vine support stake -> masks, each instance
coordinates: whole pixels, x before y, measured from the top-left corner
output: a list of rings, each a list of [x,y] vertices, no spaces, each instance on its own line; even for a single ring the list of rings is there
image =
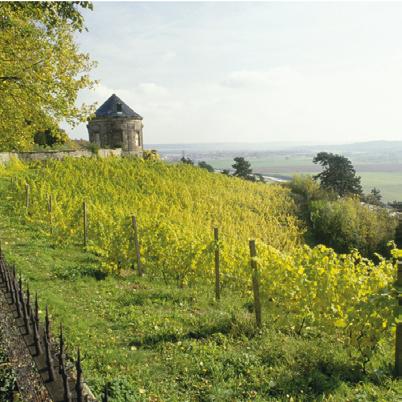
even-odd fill
[[[29,184],[26,184],[25,187],[25,204],[27,212],[29,211],[30,203],[30,188]]]
[[[0,263],[0,274],[2,282],[6,283],[5,282],[5,271],[4,267],[2,263]]]
[[[63,382],[63,387],[64,401],[62,402],[72,402],[71,392],[70,391],[68,379],[67,371],[66,371],[64,362],[63,361],[63,365],[61,368],[61,374]]]
[[[54,380],[55,376],[53,364],[53,359],[51,351],[51,347],[50,334],[47,333],[45,328],[45,331],[44,338],[46,357],[46,362],[48,374],[49,382],[55,381]]]
[[[49,316],[48,305],[46,305],[45,312],[45,334],[49,341],[50,343],[51,337],[51,325]]]
[[[64,344],[63,329],[62,324],[60,324],[59,347],[59,372],[61,375],[63,381],[63,385],[64,401],[62,402],[72,402],[72,398],[69,385],[64,353]]]
[[[35,312],[34,310],[35,321],[38,328],[39,328],[39,308],[37,292],[35,294]]]
[[[12,275],[12,274],[9,273],[10,292],[11,300],[12,304],[15,304],[17,299],[18,299],[18,295],[15,290],[14,283],[14,279]]]
[[[220,286],[220,262],[219,241],[219,230],[215,226],[214,231],[215,252],[215,297],[216,301],[220,300],[221,287]]]
[[[19,276],[18,287],[18,293],[20,302],[22,307],[23,307],[24,301],[23,296],[22,285],[22,281],[21,272]]]
[[[132,223],[134,234],[134,243],[136,251],[136,259],[137,263],[138,275],[141,276],[143,275],[143,271],[141,263],[140,248],[139,244],[138,235],[137,221],[135,216],[132,216]]]
[[[64,346],[63,327],[61,322],[60,324],[59,343],[59,373],[62,374],[62,372],[64,364]]]
[[[17,318],[21,318],[21,306],[18,293],[17,286],[16,278],[14,278],[13,283],[13,285],[15,297],[16,300],[15,301],[17,312]]]
[[[76,390],[77,402],[83,402],[83,396],[82,377],[82,368],[81,363],[80,348],[78,347],[77,351],[76,370],[76,384],[75,388]]]
[[[6,291],[9,292],[11,291],[11,283],[9,271],[8,271],[6,267],[5,272],[5,277]]]
[[[3,256],[1,245],[1,240],[0,242],[0,274],[2,281],[5,281],[5,270]]]
[[[36,351],[36,355],[38,356],[42,354],[42,350],[41,346],[39,333],[39,329],[35,320],[35,318],[33,314],[31,316],[31,322],[33,329],[34,339],[34,343]]]
[[[31,306],[30,301],[31,303],[30,296],[30,291],[29,286],[27,283],[26,292],[26,302],[28,317],[31,315]]]
[[[257,255],[256,250],[255,240],[249,240],[250,258],[250,262],[252,270],[252,283],[254,299],[254,307],[257,327],[260,328],[262,327],[261,308],[260,296],[259,287],[259,275],[257,263],[256,259]]]
[[[102,402],[108,402],[108,387],[106,383],[104,387],[104,392],[102,398]]]
[[[25,325],[26,334],[28,335],[32,334],[31,333],[29,318],[28,307],[22,295],[22,309],[24,325]]]
[[[48,206],[47,204],[48,210],[49,220],[50,230],[50,234],[53,234],[53,223],[52,206],[52,195],[49,195],[48,200]]]
[[[402,378],[402,322],[398,321],[396,324],[395,343],[395,376],[398,378]],[[397,298],[398,302],[397,311],[397,315],[402,314],[402,260],[398,258],[397,263],[397,276],[396,280],[395,285],[397,292]]]
[[[88,246],[87,245],[88,235],[87,230],[88,232],[88,228],[87,211],[87,206],[85,200],[83,203],[83,237],[84,247]]]

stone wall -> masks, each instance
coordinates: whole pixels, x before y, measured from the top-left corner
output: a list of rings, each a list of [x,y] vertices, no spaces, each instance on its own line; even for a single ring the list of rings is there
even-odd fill
[[[9,162],[13,155],[13,153],[6,152],[2,152],[1,154],[0,152],[0,163],[4,164],[5,163]]]
[[[143,125],[142,120],[138,120],[130,117],[120,117],[116,118],[104,117],[98,117],[89,121],[87,126],[89,135],[89,139],[91,143],[94,143],[101,147],[122,148],[124,152],[139,156],[142,155],[143,149]]]
[[[59,151],[37,152],[6,152],[0,153],[0,163],[5,163],[9,162],[12,158],[16,158],[26,162],[38,160],[42,160],[53,159],[61,160],[67,157],[73,157],[77,158],[84,157],[91,157],[95,156],[91,151],[87,150],[67,150],[65,151]],[[120,147],[116,149],[99,149],[98,156],[102,158],[113,156],[120,156],[124,155]]]

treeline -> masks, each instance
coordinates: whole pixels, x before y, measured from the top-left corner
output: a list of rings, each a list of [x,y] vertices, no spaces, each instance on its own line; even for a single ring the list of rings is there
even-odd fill
[[[316,175],[296,175],[289,183],[283,184],[289,188],[298,207],[298,216],[305,222],[306,230],[305,239],[310,245],[325,244],[340,253],[345,253],[357,248],[364,256],[373,257],[376,252],[385,255],[389,255],[389,241],[395,241],[398,246],[402,246],[402,221],[399,217],[402,211],[402,202],[394,202],[387,206],[382,200],[381,191],[374,187],[368,194],[364,194],[361,185],[361,179],[356,172],[350,160],[344,156],[325,152],[319,152],[312,161],[322,167],[322,171]],[[259,181],[264,182],[264,178],[252,170],[250,162],[241,157],[236,157],[232,166],[233,171],[223,170],[223,174],[240,178],[250,181]],[[213,167],[201,161],[198,166],[213,172]],[[183,157],[181,161],[187,164],[195,164],[191,159]]]
[[[298,175],[288,184],[298,206],[300,216],[307,225],[306,241],[311,244],[322,243],[342,253],[347,252],[353,249],[358,249],[363,255],[372,257],[374,253],[388,254],[388,242],[395,239],[396,231],[398,224],[398,218],[390,210],[380,206],[364,203],[358,195],[348,194],[341,197],[331,190],[324,189],[313,177],[306,175]]]
[[[299,215],[306,224],[307,228],[306,240],[312,244],[322,243],[333,248],[338,252],[345,253],[357,248],[364,256],[372,257],[377,253],[388,255],[389,242],[397,240],[397,236],[399,221],[397,212],[387,207],[382,201],[380,191],[374,187],[368,195],[363,193],[360,181],[351,162],[344,156],[324,152],[317,154],[313,161],[323,167],[322,172],[314,176],[306,175],[296,175],[288,185],[299,208]]]
[[[256,182],[265,182],[264,178],[261,174],[253,172],[251,167],[251,163],[243,157],[234,157],[234,163],[232,166],[233,170],[232,172],[228,169],[223,169],[221,173],[228,176],[232,176],[244,179],[249,181]],[[204,161],[198,162],[198,167],[205,169],[210,172],[216,172],[212,165],[209,164]],[[191,158],[183,156],[180,160],[182,163],[195,166],[194,162]]]

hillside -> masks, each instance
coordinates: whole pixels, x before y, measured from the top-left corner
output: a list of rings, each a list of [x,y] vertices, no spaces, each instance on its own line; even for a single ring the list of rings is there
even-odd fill
[[[45,165],[25,171],[13,188],[13,196],[21,202],[15,206],[20,213],[24,203],[26,182],[30,187],[29,220],[39,225],[45,232],[49,233],[49,215],[46,211],[50,195],[52,199],[52,237],[62,243],[82,241],[82,225],[80,219],[83,201],[86,201],[89,225],[88,240],[89,249],[101,255],[106,269],[113,270],[130,267],[132,263],[130,244],[132,237],[131,216],[136,215],[142,240],[141,244],[143,255],[152,254],[157,262],[156,267],[153,260],[146,260],[147,269],[159,270],[162,259],[166,269],[174,269],[176,276],[177,266],[183,258],[189,258],[194,269],[197,265],[197,259],[202,259],[204,249],[210,244],[215,226],[219,228],[226,240],[228,252],[236,252],[247,247],[248,238],[258,238],[269,244],[282,250],[292,249],[300,240],[301,229],[297,220],[293,215],[294,206],[287,190],[281,187],[250,183],[237,179],[232,180],[222,175],[208,173],[203,170],[183,165],[168,165],[162,162],[145,162],[141,160],[117,159],[92,159],[68,160],[64,162],[50,161]],[[168,256],[164,249],[169,249]]]
[[[87,382],[98,396],[107,382],[111,392],[111,401],[310,400],[344,401],[349,400],[395,400],[400,393],[400,384],[391,376],[393,312],[394,300],[391,290],[395,269],[391,261],[383,260],[376,264],[361,257],[358,253],[339,255],[321,245],[313,249],[302,245],[303,229],[294,214],[295,208],[287,190],[281,186],[247,182],[207,172],[196,167],[116,158],[100,160],[94,158],[24,165],[17,162],[0,170],[0,234],[7,259],[19,269],[34,291],[38,291],[42,311],[45,303],[50,305],[55,328],[63,321],[70,350],[80,344],[85,356],[84,366]],[[248,241],[256,238],[262,310],[262,328],[255,326]],[[220,301],[215,300],[214,254],[217,249],[220,257],[222,295]],[[131,215],[136,215],[143,277],[139,277]],[[88,221],[87,246],[83,246],[83,204],[85,200]],[[219,227],[220,241],[213,241],[213,227]]]

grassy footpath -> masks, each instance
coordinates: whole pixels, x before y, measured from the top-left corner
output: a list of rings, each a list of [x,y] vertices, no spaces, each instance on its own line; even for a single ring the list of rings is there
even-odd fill
[[[303,337],[285,333],[275,326],[265,308],[264,315],[265,328],[259,332],[255,330],[249,299],[245,299],[232,291],[223,288],[223,300],[219,305],[213,301],[213,289],[201,286],[179,289],[176,285],[156,282],[146,277],[139,279],[134,273],[126,272],[120,277],[102,275],[96,258],[78,246],[56,246],[20,218],[13,216],[7,196],[8,179],[0,179],[0,235],[6,256],[10,262],[15,263],[34,291],[38,291],[42,310],[49,303],[55,334],[57,325],[63,321],[71,355],[78,344],[84,352],[84,373],[89,386],[99,395],[106,381],[110,383],[113,401],[223,401],[246,400],[299,401],[303,400],[350,401],[397,401],[402,392],[401,384],[391,378],[389,365],[392,361],[392,347],[386,345],[365,371],[351,360],[348,353],[336,339],[318,334]]]

